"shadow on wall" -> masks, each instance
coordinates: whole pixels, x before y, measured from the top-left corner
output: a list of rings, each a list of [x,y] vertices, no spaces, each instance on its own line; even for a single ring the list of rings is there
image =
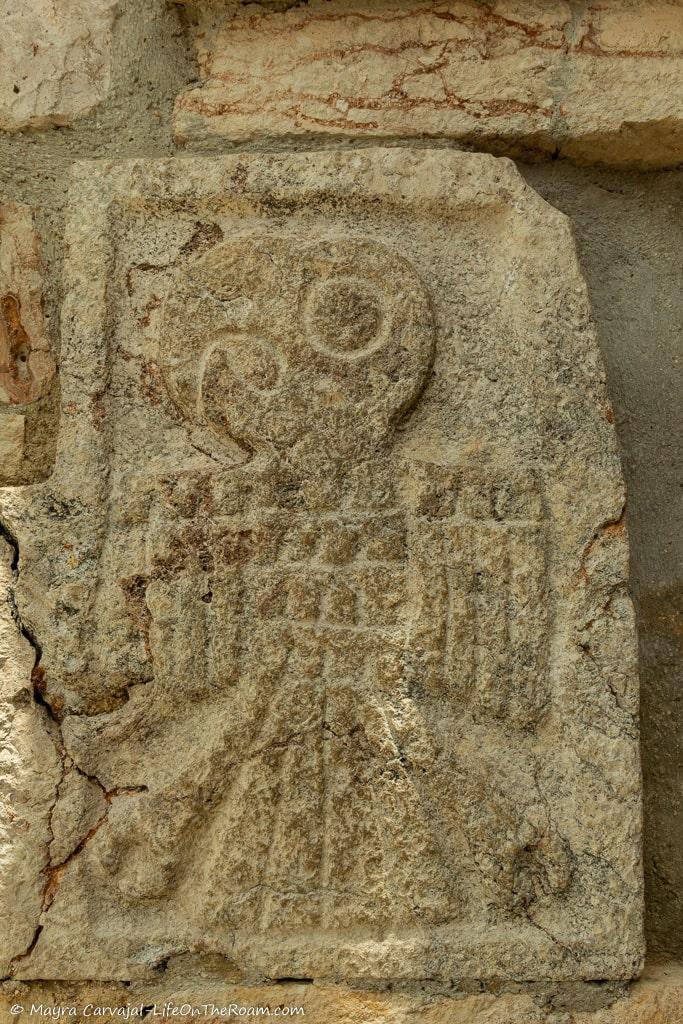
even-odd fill
[[[628,519],[631,543],[631,578],[639,628],[645,821],[646,927],[649,957],[683,956],[683,428],[680,408],[683,391],[683,295],[681,291],[681,254],[683,250],[683,171],[646,175],[577,168],[559,161],[546,165],[520,168],[529,182],[545,199],[571,217],[596,319],[621,446],[628,491]]]

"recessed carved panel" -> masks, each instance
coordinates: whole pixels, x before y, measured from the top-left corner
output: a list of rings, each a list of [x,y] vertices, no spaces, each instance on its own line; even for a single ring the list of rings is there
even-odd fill
[[[41,651],[34,679],[57,723],[64,775],[51,813],[61,858],[49,865],[32,947],[14,956],[17,977],[140,977],[186,951],[219,954],[251,977],[607,978],[631,976],[640,961],[639,788],[633,630],[624,574],[623,491],[586,297],[566,221],[524,186],[509,162],[465,154],[364,150],[357,153],[261,156],[85,167],[77,183],[71,223],[60,453],[53,477],[24,500],[15,494],[8,505],[23,551],[17,594],[18,614]],[[64,835],[65,802],[83,805],[81,832]]]

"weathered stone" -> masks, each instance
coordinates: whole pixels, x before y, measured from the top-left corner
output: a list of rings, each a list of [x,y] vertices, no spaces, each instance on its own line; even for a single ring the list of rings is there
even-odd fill
[[[239,141],[278,136],[416,137],[457,139],[501,153],[560,153],[578,159],[640,166],[668,166],[683,161],[683,5],[680,1],[612,0],[607,3],[589,3],[580,18],[566,0],[545,3],[459,0],[414,5],[404,0],[313,1],[284,11],[256,5],[198,3],[196,45],[202,82],[177,98],[175,136],[180,143],[203,143],[217,137]]]
[[[567,84],[559,101],[559,118],[565,122],[565,135],[560,144],[562,155],[588,162],[599,160],[608,164],[645,167],[672,166],[683,162],[683,4],[680,0],[616,2],[591,4],[579,20],[575,53],[571,56]]]
[[[5,492],[3,516],[20,544],[17,614],[42,655],[33,676],[38,693],[62,727],[57,743],[65,774],[73,769],[94,783],[65,860],[47,865],[52,839],[30,865],[44,884],[42,912],[31,917],[32,941],[12,963],[16,979],[150,978],[168,958],[196,952],[215,954],[235,978],[626,979],[638,972],[642,957],[637,688],[632,612],[625,581],[624,494],[604,376],[568,222],[527,187],[508,160],[442,151],[365,150],[81,165],[76,171],[67,241],[60,439],[54,474],[27,494]],[[63,821],[73,774],[57,787],[52,822]]]
[[[40,240],[34,226],[31,209],[23,204],[0,205],[0,405],[20,405],[32,402],[41,397],[50,385],[55,371],[42,311],[43,272]]]
[[[51,822],[52,840],[50,848],[50,866],[53,872],[66,863],[71,856],[80,851],[81,844],[91,836],[103,820],[107,810],[107,802],[106,795],[98,784],[73,767],[66,770],[60,784],[58,796]]]
[[[24,456],[25,426],[25,416],[14,413],[7,413],[0,416],[0,464],[2,476],[11,479],[15,478],[20,472]]]
[[[60,775],[55,745],[48,731],[45,713],[33,703],[31,692],[31,673],[35,660],[35,652],[28,639],[19,632],[13,614],[13,602],[9,595],[16,556],[13,546],[0,535],[0,734],[2,738],[0,761],[0,920],[0,971],[4,978],[13,970],[14,958],[23,954],[35,937],[36,921],[42,910],[45,881],[43,871],[48,861],[48,846],[51,840],[50,821]]]
[[[158,981],[114,986],[98,984],[7,983],[0,993],[0,1023],[21,1024],[43,1018],[68,1020],[82,1024],[94,1019],[117,1020],[161,1019],[234,1020],[275,1016],[318,1024],[414,1024],[417,1020],[433,1024],[683,1024],[683,969],[679,963],[654,966],[625,993],[609,986],[551,985],[533,987],[511,986],[496,993],[472,994],[452,991],[447,995],[427,991],[383,992],[320,984],[230,985],[222,975],[220,964],[207,958],[187,957],[170,966]],[[98,1019],[94,1009],[105,1010]]]
[[[100,103],[109,89],[111,66],[111,31],[118,0],[34,0],[18,3],[13,0],[0,0],[0,19],[3,29],[0,51],[0,130],[13,131],[24,128],[68,124]]]

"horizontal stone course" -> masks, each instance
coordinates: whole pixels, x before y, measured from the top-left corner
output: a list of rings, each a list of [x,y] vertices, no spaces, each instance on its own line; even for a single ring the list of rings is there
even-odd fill
[[[422,991],[395,992],[362,990],[344,985],[287,983],[250,985],[229,982],[229,965],[198,957],[189,966],[181,961],[155,983],[106,984],[94,982],[79,984],[39,982],[24,984],[8,981],[0,995],[0,1023],[6,1024],[58,1018],[47,1013],[54,1009],[75,1007],[77,1012],[65,1014],[58,1019],[79,1024],[94,1020],[122,1020],[126,1008],[147,1010],[146,1020],[249,1020],[273,1017],[315,1024],[453,1024],[683,1024],[683,965],[677,964],[656,965],[628,990],[618,991],[599,985],[564,988],[556,985],[508,992],[473,994],[455,991],[449,996]],[[111,1007],[111,1014],[95,1017],[93,1008]],[[29,1015],[31,1006],[46,1008]],[[131,1013],[129,1020],[141,1019]],[[11,1007],[24,1007],[12,1013]]]
[[[414,4],[396,0],[345,3],[317,1],[283,11],[260,5],[198,5],[195,43],[202,82],[177,97],[174,132],[178,143],[203,144],[218,139],[244,142],[271,137],[317,136],[450,139],[511,155],[564,155],[580,160],[646,167],[669,166],[682,160],[683,64],[683,7],[679,0],[670,2],[590,3],[582,15],[562,0],[545,4],[500,2],[485,5],[469,0]]]

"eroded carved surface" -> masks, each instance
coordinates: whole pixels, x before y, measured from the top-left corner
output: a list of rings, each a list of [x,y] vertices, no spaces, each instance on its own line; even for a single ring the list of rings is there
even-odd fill
[[[5,496],[5,516],[22,543],[17,602],[24,628],[41,643],[36,688],[58,722],[63,774],[53,807],[40,930],[13,970],[23,978],[144,978],[170,956],[191,951],[225,956],[244,977],[631,977],[641,957],[637,702],[632,617],[625,586],[624,499],[603,375],[571,237],[564,219],[526,188],[509,162],[456,153],[365,150],[360,153],[238,157],[83,167],[77,174],[70,228],[60,450],[54,475],[25,501],[15,492]]]

